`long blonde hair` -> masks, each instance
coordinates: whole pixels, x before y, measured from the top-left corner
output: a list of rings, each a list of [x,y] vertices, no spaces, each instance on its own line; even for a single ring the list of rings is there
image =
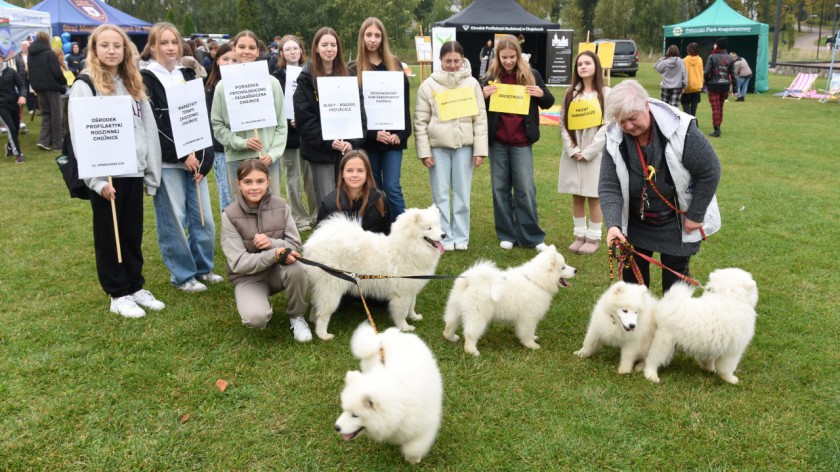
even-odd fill
[[[373,26],[380,30],[382,38],[378,50],[380,56],[388,71],[402,71],[402,68],[397,59],[390,51],[387,33],[384,25],[378,18],[372,17],[368,17],[361,25],[358,35],[358,51],[355,64],[359,86],[362,87],[362,72],[374,70],[369,59],[369,54],[364,39],[364,33],[369,27]]]
[[[153,58],[156,62],[160,62],[158,59],[158,47],[164,32],[168,31],[174,34],[178,45],[178,60],[184,55],[183,43],[179,31],[172,23],[166,22],[158,22],[152,26],[148,34],[147,43]]]
[[[97,91],[100,95],[113,95],[116,89],[112,76],[105,70],[96,54],[96,46],[100,35],[106,31],[116,32],[124,43],[123,47],[124,53],[123,61],[119,64],[117,72],[130,96],[136,100],[147,100],[147,94],[137,65],[136,48],[129,47],[131,42],[126,33],[117,26],[109,24],[101,24],[91,33],[86,62],[85,72],[90,76]]]
[[[530,66],[523,56],[519,42],[517,38],[511,35],[505,35],[498,38],[496,42],[495,53],[495,59],[491,64],[487,72],[487,76],[497,81],[499,80],[504,68],[501,63],[500,55],[502,50],[511,49],[516,50],[517,62],[513,71],[516,76],[516,81],[518,85],[536,85],[536,81]]]

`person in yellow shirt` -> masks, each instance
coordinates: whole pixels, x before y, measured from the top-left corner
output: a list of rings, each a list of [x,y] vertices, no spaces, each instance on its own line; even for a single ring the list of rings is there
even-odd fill
[[[688,80],[680,100],[685,113],[696,116],[697,105],[699,104],[703,85],[703,71],[704,73],[703,61],[699,54],[699,48],[697,42],[692,42],[687,45],[687,49],[688,55],[683,58]]]

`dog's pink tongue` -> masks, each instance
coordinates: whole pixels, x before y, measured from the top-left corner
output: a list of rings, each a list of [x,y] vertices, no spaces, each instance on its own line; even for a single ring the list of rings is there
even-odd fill
[[[348,441],[354,438],[355,434],[356,433],[352,433],[348,434],[342,434],[343,439],[346,441]]]
[[[440,253],[440,254],[444,254],[445,250],[443,245],[440,241],[436,241],[438,242],[435,242],[435,246],[436,246]]]

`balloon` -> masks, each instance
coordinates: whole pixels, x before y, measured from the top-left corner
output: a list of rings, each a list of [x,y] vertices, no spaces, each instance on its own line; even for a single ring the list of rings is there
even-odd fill
[[[69,54],[71,50],[73,43],[67,42],[65,43],[64,43],[62,47],[63,51],[65,54]]]
[[[68,32],[63,32],[60,37],[63,44],[69,43],[71,38],[71,34]]]
[[[62,46],[62,42],[60,37],[56,36],[54,36],[51,41],[50,46],[51,44],[51,48],[61,48]]]

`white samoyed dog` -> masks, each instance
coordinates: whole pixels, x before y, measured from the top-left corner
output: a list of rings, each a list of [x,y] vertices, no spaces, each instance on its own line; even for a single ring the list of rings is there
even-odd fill
[[[654,316],[656,300],[645,285],[631,284],[619,281],[608,288],[598,300],[593,310],[582,348],[573,354],[583,359],[592,356],[604,345],[619,347],[621,352],[618,374],[632,373],[635,363],[644,361],[653,338],[655,329]]]
[[[711,273],[702,297],[692,298],[694,288],[682,283],[676,284],[663,296],[656,310],[656,331],[646,359],[644,371],[645,377],[655,383],[659,383],[658,368],[668,364],[676,347],[695,358],[702,369],[717,373],[724,381],[734,384],[740,381],[734,374],[740,360],[754,334],[758,296],[757,285],[749,273],[737,268],[719,269]]]
[[[418,463],[430,450],[436,439],[441,422],[442,402],[442,378],[432,352],[420,338],[413,334],[403,333],[394,327],[378,335],[367,322],[358,327],[351,340],[351,350],[354,356],[360,359],[361,371],[350,371],[346,374],[345,387],[341,395],[342,413],[336,421],[335,428],[344,439],[349,441],[364,432],[376,441],[399,445],[406,460],[411,463]],[[380,347],[384,353],[384,365],[380,357]]]
[[[569,286],[567,279],[575,275],[576,269],[566,264],[563,257],[554,246],[550,246],[531,260],[522,265],[504,270],[499,269],[492,262],[480,261],[466,271],[456,280],[448,300],[444,317],[445,327],[443,334],[446,339],[454,342],[460,339],[455,333],[460,323],[463,327],[465,352],[478,356],[476,345],[491,321],[507,322],[514,325],[517,337],[524,346],[534,350],[540,347],[536,342],[536,328],[547,312],[553,297],[561,287]]]
[[[440,213],[435,205],[425,209],[408,209],[396,219],[392,226],[390,235],[364,231],[359,223],[339,213],[330,217],[319,225],[303,246],[303,257],[328,266],[357,274],[380,275],[429,275],[434,273],[444,248],[441,242],[445,236],[440,227]],[[389,302],[389,309],[393,322],[400,330],[409,331],[415,329],[406,320],[419,320],[423,317],[415,312],[416,297],[429,280],[392,278],[365,280],[360,281],[364,296]],[[326,331],[332,315],[338,307],[343,294],[359,295],[355,284],[338,278],[316,267],[306,266],[310,289],[311,309],[310,319],[314,319],[316,335],[323,340],[333,339],[333,335]]]

